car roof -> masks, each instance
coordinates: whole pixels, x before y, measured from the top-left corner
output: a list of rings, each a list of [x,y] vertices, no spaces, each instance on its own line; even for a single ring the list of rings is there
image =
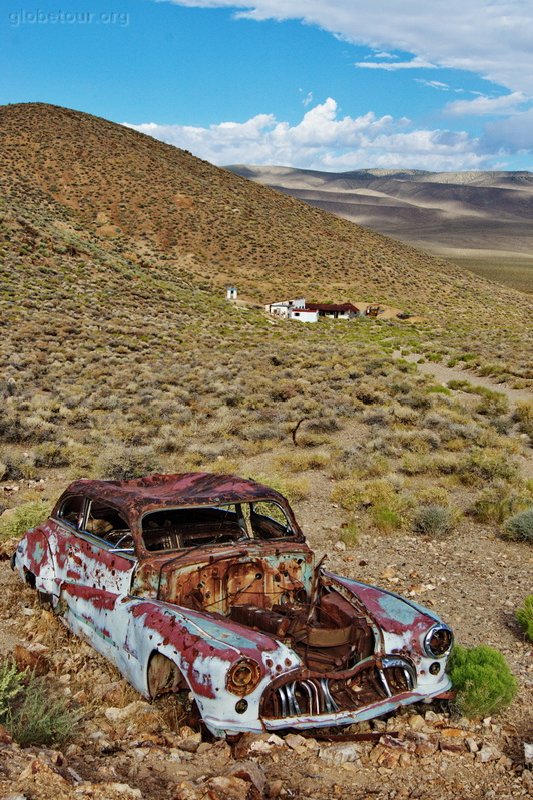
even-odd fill
[[[279,502],[287,508],[287,502],[283,496],[273,489],[251,480],[244,479],[233,475],[224,475],[202,472],[191,472],[180,474],[155,474],[140,478],[122,481],[81,479],[70,484],[62,496],[77,494],[85,495],[95,499],[106,500],[127,515],[133,512],[140,514],[160,508],[180,506],[191,506],[245,502],[270,499]]]

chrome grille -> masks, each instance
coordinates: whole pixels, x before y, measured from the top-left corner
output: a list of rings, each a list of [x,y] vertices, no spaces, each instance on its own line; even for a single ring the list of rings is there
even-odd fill
[[[263,704],[263,716],[281,718],[305,715],[317,716],[345,710],[357,710],[371,703],[413,690],[416,686],[416,673],[414,667],[407,661],[401,658],[386,657],[378,661],[373,661],[364,669],[356,670],[353,675],[340,681],[337,677],[312,676],[278,685],[268,693]]]

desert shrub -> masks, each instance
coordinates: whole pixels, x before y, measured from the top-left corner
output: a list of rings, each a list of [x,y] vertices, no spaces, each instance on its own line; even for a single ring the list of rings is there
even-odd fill
[[[517,513],[506,521],[502,534],[505,537],[517,541],[524,541],[533,544],[533,506],[524,511]]]
[[[482,490],[471,506],[468,508],[467,513],[479,522],[486,523],[494,522],[497,523],[502,523],[513,514],[522,509],[527,503],[524,497],[511,489],[505,484],[500,482],[493,486],[490,486]]]
[[[365,411],[362,417],[363,424],[364,423],[371,426],[375,425],[378,426],[386,426],[391,418],[391,414],[388,408],[381,406],[376,406],[370,410]]]
[[[414,391],[399,398],[399,402],[404,405],[416,410],[428,410],[431,406],[431,399],[424,394]]]
[[[465,379],[452,379],[447,382],[447,386],[452,390],[458,390],[467,392],[471,392],[473,388],[471,383]]]
[[[98,464],[98,472],[104,477],[108,479],[121,480],[129,480],[160,471],[161,467],[151,447],[130,448],[124,447],[118,448],[111,448],[103,455]]]
[[[69,708],[65,698],[52,692],[47,686],[44,678],[27,671],[19,672],[14,662],[10,659],[5,659],[0,665],[0,722],[21,746],[35,745],[40,746],[60,744],[72,735],[78,721],[78,715]]]
[[[352,521],[343,524],[340,535],[340,540],[348,547],[353,547],[357,545],[359,536],[359,532],[357,524],[353,519]]]
[[[362,481],[351,478],[340,482],[334,488],[331,495],[332,502],[338,502],[346,511],[353,511],[367,507],[387,507],[395,511],[401,511],[405,506],[405,499],[400,496],[393,485],[389,481],[381,479],[369,481]]]
[[[277,475],[269,475],[261,474],[252,476],[253,480],[268,486],[276,490],[282,494],[292,503],[306,499],[310,493],[310,484],[306,477],[281,478]]]
[[[435,485],[424,487],[415,492],[415,497],[420,505],[430,505],[434,504],[444,506],[448,506],[449,498],[449,493],[447,489],[441,486]]]
[[[0,723],[6,717],[16,698],[23,690],[23,675],[18,670],[14,661],[9,659],[5,659],[0,662]]]
[[[482,398],[476,409],[477,413],[493,417],[496,417],[507,413],[509,409],[509,402],[505,394],[483,387],[474,387],[474,392]]]
[[[420,506],[416,511],[413,518],[413,529],[418,533],[434,537],[444,536],[450,533],[453,527],[454,519],[454,515],[450,508],[434,503]]]
[[[324,468],[329,462],[329,456],[323,453],[310,453],[303,451],[297,451],[279,456],[276,460],[277,467],[282,470],[285,469],[295,473],[311,470],[319,470]]]
[[[49,515],[49,506],[43,501],[32,501],[23,504],[17,507],[10,513],[0,519],[0,538],[21,537],[24,532],[38,525],[46,519]]]
[[[525,599],[522,606],[516,610],[516,618],[523,629],[525,634],[530,641],[533,641],[533,594],[529,594]]]
[[[340,426],[338,420],[334,417],[324,417],[317,420],[310,421],[308,424],[308,429],[315,433],[331,433],[339,430]]]
[[[12,453],[4,452],[2,460],[2,465],[3,471],[0,467],[0,472],[4,473],[0,479],[5,481],[12,480],[28,479],[29,480],[36,479],[37,475],[37,471],[35,467],[35,460],[32,452],[22,453]]]
[[[474,485],[477,483],[499,479],[506,481],[511,481],[517,478],[518,472],[518,468],[515,463],[510,462],[507,455],[496,450],[488,449],[474,451],[466,456],[459,465],[458,472],[461,481],[467,485]]]
[[[524,402],[518,403],[513,415],[513,419],[517,422],[520,430],[529,436],[533,442],[533,402],[529,401]]]
[[[372,509],[372,516],[374,523],[379,530],[386,533],[399,529],[402,525],[402,518],[399,512],[392,509],[386,506],[378,505]]]
[[[50,442],[38,445],[35,449],[35,465],[38,467],[58,467],[70,465],[71,456],[69,446],[65,443],[61,442],[55,443]]]
[[[484,644],[473,648],[458,646],[454,647],[448,666],[448,670],[453,686],[457,693],[456,702],[461,713],[468,717],[484,717],[501,711],[511,703],[516,694],[518,686],[503,655],[495,649]]]

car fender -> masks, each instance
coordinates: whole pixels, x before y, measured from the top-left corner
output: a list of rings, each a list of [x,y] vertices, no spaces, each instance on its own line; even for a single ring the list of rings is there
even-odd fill
[[[326,573],[328,577],[347,590],[362,604],[369,615],[380,628],[382,632],[386,652],[392,653],[404,651],[406,649],[412,650],[416,660],[424,655],[423,640],[428,630],[437,623],[442,624],[441,618],[432,611],[397,594],[369,584],[330,573]]]
[[[24,534],[17,547],[13,556],[13,566],[23,580],[38,591],[45,594],[52,595],[57,594],[57,585],[53,559],[47,533],[46,523],[41,526],[30,529]]]

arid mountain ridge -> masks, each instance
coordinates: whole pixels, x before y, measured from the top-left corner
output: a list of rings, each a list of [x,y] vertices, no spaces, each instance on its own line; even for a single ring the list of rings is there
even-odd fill
[[[499,262],[503,271],[522,266],[524,271],[516,285],[523,290],[533,291],[533,173],[496,171],[438,172],[407,170],[372,169],[333,173],[277,166],[234,165],[227,168],[235,173],[299,198],[312,205],[438,255],[442,255],[474,268],[478,261]]]

